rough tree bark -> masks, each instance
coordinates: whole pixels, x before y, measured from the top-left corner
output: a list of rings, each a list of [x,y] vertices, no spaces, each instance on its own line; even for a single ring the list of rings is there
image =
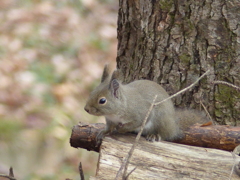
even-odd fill
[[[123,71],[125,82],[129,82],[135,79],[150,79],[159,83],[171,94],[175,93],[192,83],[202,74],[210,68],[211,74],[203,80],[193,89],[174,99],[175,106],[181,107],[200,108],[200,101],[205,105],[213,118],[220,124],[240,125],[240,92],[224,85],[213,85],[213,81],[218,80],[225,81],[240,86],[240,4],[239,0],[205,0],[201,1],[189,0],[162,0],[154,1],[138,0],[134,1],[120,0],[119,16],[118,21],[118,44],[117,67]]]

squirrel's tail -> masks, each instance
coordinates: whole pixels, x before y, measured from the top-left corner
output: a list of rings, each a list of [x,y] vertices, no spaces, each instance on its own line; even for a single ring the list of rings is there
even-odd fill
[[[186,130],[192,125],[197,123],[202,124],[206,123],[210,121],[209,119],[204,112],[196,110],[180,109],[176,109],[176,116],[178,119],[179,126],[181,131],[185,131]]]

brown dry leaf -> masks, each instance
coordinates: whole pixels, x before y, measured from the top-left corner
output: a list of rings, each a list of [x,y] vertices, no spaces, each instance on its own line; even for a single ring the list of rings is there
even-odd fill
[[[208,121],[210,122],[205,123],[200,126],[201,127],[209,126],[213,124],[212,121]]]

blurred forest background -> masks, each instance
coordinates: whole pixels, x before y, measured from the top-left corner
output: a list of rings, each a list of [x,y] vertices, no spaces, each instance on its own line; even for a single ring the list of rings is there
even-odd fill
[[[69,140],[72,127],[79,122],[100,122],[104,119],[88,115],[83,109],[88,94],[98,83],[105,63],[109,63],[114,69],[116,56],[117,42],[116,38],[118,1],[110,0],[99,1],[95,0],[0,0],[0,7],[0,173],[8,173],[8,169],[12,165],[16,179],[33,180],[79,179],[78,165],[81,160],[86,178],[95,174],[98,154],[84,150],[70,147]]]

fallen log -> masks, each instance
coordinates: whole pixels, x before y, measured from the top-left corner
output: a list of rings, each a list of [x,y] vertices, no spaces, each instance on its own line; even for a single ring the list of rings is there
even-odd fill
[[[184,135],[182,138],[175,141],[177,143],[190,145],[195,146],[213,148],[231,151],[238,145],[240,144],[240,127],[235,127],[219,125],[213,125],[201,127],[202,126],[198,124],[192,126],[186,131],[184,131]],[[86,149],[90,151],[94,151],[99,152],[100,145],[97,147],[96,141],[96,137],[99,132],[100,131],[105,128],[105,124],[99,123],[94,124],[84,123],[80,123],[73,127],[71,136],[70,141],[71,146],[77,148],[82,148]],[[123,135],[127,138],[131,137],[135,137],[136,135],[129,133]]]
[[[230,152],[216,149],[197,147],[189,146],[165,141],[157,142],[149,142],[141,138],[138,145],[135,149],[131,160],[128,167],[128,173],[134,171],[129,175],[128,179],[146,180],[145,179],[151,180],[172,179],[200,179],[207,180],[211,179],[224,180],[228,179],[235,180],[240,179],[236,172],[232,170],[240,160],[240,156],[235,156],[235,159]],[[123,161],[127,155],[132,145],[135,140],[134,136],[130,136],[120,135],[119,134],[104,138],[101,147],[99,158],[98,167],[95,179],[107,180],[114,179]]]
[[[232,151],[240,142],[239,135],[240,127],[218,126],[207,126],[201,127],[201,125],[196,124],[184,132],[184,137],[176,142],[178,143],[161,141],[162,142],[148,142],[142,136],[134,151],[133,156],[128,166],[128,173],[132,171],[128,178],[129,179],[146,179],[150,180],[157,179],[216,179],[221,180],[230,179],[235,180],[239,179],[238,171],[240,158],[238,150],[234,155],[229,152],[216,149],[204,148],[203,147],[211,147]],[[73,127],[72,134],[70,140],[71,146],[78,148],[82,148],[99,152],[99,160],[97,168],[96,177],[92,177],[91,179],[99,179],[104,180],[115,179],[116,175],[120,168],[123,161],[129,152],[130,149],[135,140],[136,135],[132,134],[112,134],[104,139],[100,147],[96,145],[96,136],[100,130],[104,129],[105,125],[100,123],[94,124],[79,123]],[[179,143],[183,143],[191,146],[184,145]],[[193,146],[202,146],[202,147],[193,147]]]

